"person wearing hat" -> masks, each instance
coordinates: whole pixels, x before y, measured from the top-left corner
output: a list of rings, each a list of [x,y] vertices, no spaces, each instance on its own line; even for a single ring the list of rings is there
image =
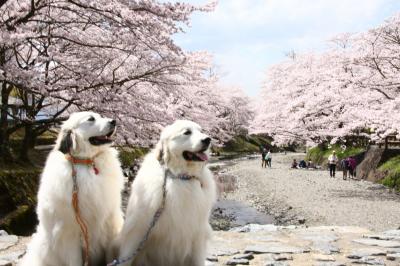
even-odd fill
[[[336,165],[338,161],[338,156],[337,158],[336,153],[334,150],[331,155],[328,157],[328,161],[330,173],[330,177],[333,177],[334,179],[335,175]]]

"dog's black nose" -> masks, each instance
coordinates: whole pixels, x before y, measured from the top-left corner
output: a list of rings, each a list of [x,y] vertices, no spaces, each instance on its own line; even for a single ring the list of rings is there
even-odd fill
[[[114,120],[112,120],[109,122],[112,126],[116,126],[116,120],[112,119]]]
[[[202,139],[202,143],[206,145],[209,145],[211,141],[211,138],[207,137],[208,138]]]

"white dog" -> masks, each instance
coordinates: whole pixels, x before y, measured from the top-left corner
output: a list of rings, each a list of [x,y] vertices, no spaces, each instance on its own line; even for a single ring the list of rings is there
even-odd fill
[[[76,159],[74,167],[76,174],[80,215],[88,229],[90,266],[106,265],[106,254],[111,241],[116,237],[122,227],[123,221],[123,215],[121,209],[121,191],[123,187],[123,176],[116,150],[110,147],[116,126],[115,120],[102,117],[98,114],[91,112],[81,112],[72,114],[68,120],[63,124],[54,149],[48,156],[44,170],[41,177],[41,182],[38,194],[38,201],[37,212],[39,220],[39,224],[21,264],[25,266],[82,266],[85,260],[84,249],[84,239],[71,202],[73,190],[72,158]]]
[[[163,186],[165,174],[167,174],[165,207],[162,211],[159,219],[153,228],[147,240],[133,261],[133,265],[148,266],[197,266],[204,265],[206,257],[206,244],[212,231],[209,222],[209,218],[212,206],[216,199],[216,185],[211,172],[206,166],[211,138],[201,132],[200,126],[193,122],[180,120],[164,129],[159,142],[154,150],[146,156],[135,180],[132,185],[131,195],[129,200],[125,223],[116,243],[119,248],[119,260],[123,261],[131,256],[138,248],[149,228],[155,214],[161,205],[163,197]],[[120,265],[132,265],[132,260],[131,262]]]

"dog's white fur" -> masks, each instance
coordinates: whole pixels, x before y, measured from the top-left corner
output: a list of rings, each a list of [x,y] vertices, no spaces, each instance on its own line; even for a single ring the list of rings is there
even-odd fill
[[[202,133],[200,126],[191,121],[179,120],[164,129],[161,135],[160,140],[155,149],[146,156],[136,178],[133,183],[124,226],[115,244],[119,249],[119,258],[129,257],[137,248],[145,233],[148,229],[155,213],[161,203],[163,190],[162,188],[164,175],[163,164],[175,175],[184,174],[194,175],[197,179],[185,180],[168,177],[166,187],[167,192],[166,205],[157,223],[153,229],[143,249],[132,263],[122,265],[159,266],[197,266],[204,265],[206,256],[206,244],[211,234],[212,230],[209,224],[209,218],[212,206],[216,199],[216,185],[211,172],[206,166],[205,162],[185,161],[182,155],[183,151],[190,151],[195,152],[202,149],[202,140],[209,137]],[[188,129],[192,134],[185,135]]]
[[[90,112],[73,113],[63,125],[54,149],[48,156],[41,180],[38,196],[37,212],[39,220],[39,224],[31,242],[28,246],[27,253],[20,265],[27,266],[83,266],[83,244],[80,228],[77,224],[71,202],[73,187],[71,164],[60,150],[69,141],[71,155],[76,157],[93,158],[96,167],[99,171],[96,176],[93,167],[86,165],[76,165],[77,176],[79,191],[79,205],[83,219],[87,224],[89,232],[91,266],[105,265],[105,257],[111,242],[119,232],[122,227],[123,219],[121,208],[121,191],[123,187],[123,176],[116,150],[108,144],[97,146],[91,145],[87,139],[92,136],[104,135],[110,132],[110,119],[102,117],[98,114]],[[96,121],[88,121],[92,116]]]

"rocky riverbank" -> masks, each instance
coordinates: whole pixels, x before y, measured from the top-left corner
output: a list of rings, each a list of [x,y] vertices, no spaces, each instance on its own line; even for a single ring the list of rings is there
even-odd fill
[[[268,266],[306,266],[373,265],[384,265],[391,266],[400,265],[400,230],[394,230],[376,233],[364,228],[345,226],[325,226],[317,227],[261,225],[254,224],[236,228],[228,232],[216,232],[210,247],[208,260],[206,265],[247,265]]]
[[[364,228],[347,226],[323,226],[317,227],[295,226],[283,226],[251,224],[241,227],[234,228],[229,231],[216,231],[209,246],[208,255],[205,265],[209,266],[230,265],[281,266],[320,266],[377,265],[396,266],[400,265],[400,230],[391,230],[377,233]],[[4,231],[0,233],[0,266],[14,266],[25,252],[27,242],[30,238],[6,235]]]
[[[277,225],[283,225],[304,224],[310,226],[332,225],[343,226],[358,226],[375,231],[381,231],[398,228],[400,224],[400,195],[392,190],[381,185],[366,181],[342,180],[342,172],[337,172],[336,178],[330,178],[327,170],[312,170],[290,169],[290,165],[293,158],[300,159],[304,158],[305,154],[273,154],[272,168],[261,168],[261,161],[257,159],[240,160],[235,164],[226,168],[226,174],[236,177],[235,189],[222,194],[222,198],[245,203],[264,213],[274,216]]]

